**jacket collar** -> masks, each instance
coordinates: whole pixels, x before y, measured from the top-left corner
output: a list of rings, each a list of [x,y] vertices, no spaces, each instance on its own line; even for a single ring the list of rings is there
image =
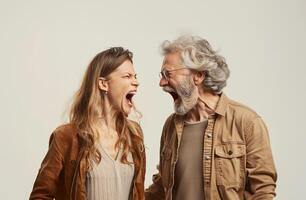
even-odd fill
[[[225,116],[229,102],[229,100],[227,96],[223,93],[222,93],[218,102],[215,112],[216,113],[222,116]]]
[[[225,116],[229,102],[229,100],[227,96],[223,93],[222,93],[216,107],[215,113],[222,116]],[[174,120],[175,122],[176,129],[181,131],[183,129],[184,117],[185,116],[175,114]]]

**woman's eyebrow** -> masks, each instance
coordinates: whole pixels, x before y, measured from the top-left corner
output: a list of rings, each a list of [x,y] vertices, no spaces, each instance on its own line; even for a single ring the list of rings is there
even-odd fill
[[[122,74],[124,74],[135,75],[137,73],[129,72],[125,71],[127,72],[122,72]]]

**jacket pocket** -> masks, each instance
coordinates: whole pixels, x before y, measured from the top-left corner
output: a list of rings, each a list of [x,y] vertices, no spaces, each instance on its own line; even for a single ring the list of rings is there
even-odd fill
[[[162,178],[163,186],[167,188],[169,187],[170,176],[171,170],[171,164],[172,150],[168,147],[164,147],[162,151],[161,157],[162,161],[161,166],[161,174]]]
[[[234,188],[237,190],[242,187],[244,186],[245,174],[245,163],[246,149],[245,144],[229,143],[225,144],[215,146],[215,157],[216,177],[216,181],[218,186],[222,186],[224,188]]]

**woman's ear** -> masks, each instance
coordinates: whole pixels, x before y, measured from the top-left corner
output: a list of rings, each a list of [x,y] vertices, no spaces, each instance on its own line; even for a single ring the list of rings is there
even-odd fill
[[[199,71],[195,72],[193,79],[195,84],[195,85],[199,85],[204,81],[205,77],[205,72],[203,71]]]
[[[98,85],[99,89],[103,91],[105,93],[109,92],[108,91],[108,84],[106,79],[102,77],[101,76],[98,80]]]

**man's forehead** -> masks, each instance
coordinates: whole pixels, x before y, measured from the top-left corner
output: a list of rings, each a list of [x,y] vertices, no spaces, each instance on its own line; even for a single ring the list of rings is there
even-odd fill
[[[181,65],[182,64],[181,59],[179,53],[172,53],[170,54],[166,54],[163,60],[163,61],[162,67],[165,68],[163,67],[172,68],[176,68],[176,67]]]

